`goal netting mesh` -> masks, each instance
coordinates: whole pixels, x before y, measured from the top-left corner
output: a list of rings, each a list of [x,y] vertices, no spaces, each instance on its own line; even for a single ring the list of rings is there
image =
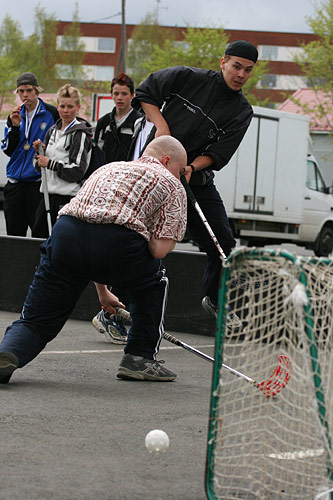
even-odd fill
[[[333,477],[333,455],[331,445],[333,422],[333,261],[329,259],[298,257],[284,251],[241,248],[232,253],[224,267],[220,291],[215,354],[207,451],[206,490],[209,499],[279,500],[284,499],[307,500],[332,499]],[[223,363],[260,383],[268,379],[273,371],[281,354],[287,356],[291,363],[289,383],[277,394],[269,398],[257,387],[222,367]],[[240,318],[242,327],[237,326],[231,320],[233,312]]]

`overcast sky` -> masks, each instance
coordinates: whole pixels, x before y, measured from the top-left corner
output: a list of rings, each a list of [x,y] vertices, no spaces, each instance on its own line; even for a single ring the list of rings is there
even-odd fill
[[[227,29],[234,29],[309,33],[310,29],[306,21],[306,16],[313,16],[315,0],[205,0],[154,0],[126,0],[125,8],[127,24],[139,24],[147,12],[151,12],[158,4],[160,24],[172,26],[211,26],[216,27],[221,26]],[[29,4],[26,0],[4,1],[0,13],[0,23],[8,13],[14,20],[19,22],[25,36],[31,35],[34,28],[34,10],[37,5],[44,8],[48,14],[55,14],[58,20],[70,21],[76,4],[75,0],[40,0]],[[96,21],[110,23],[121,23],[121,0],[80,0],[78,4],[80,21],[85,22],[91,22]]]

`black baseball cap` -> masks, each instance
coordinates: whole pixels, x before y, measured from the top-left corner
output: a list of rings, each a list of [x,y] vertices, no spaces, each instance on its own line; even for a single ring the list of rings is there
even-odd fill
[[[23,72],[17,79],[17,87],[19,87],[21,85],[32,85],[36,87],[38,87],[39,86],[37,76],[34,74],[30,72]]]
[[[227,47],[225,51],[225,55],[232,55],[248,59],[256,63],[258,56],[258,52],[256,47],[251,43],[245,40],[238,40],[230,43]]]

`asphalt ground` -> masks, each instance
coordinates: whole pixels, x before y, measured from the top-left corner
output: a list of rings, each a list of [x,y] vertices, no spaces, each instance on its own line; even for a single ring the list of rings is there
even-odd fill
[[[165,360],[166,366],[179,375],[174,382],[133,382],[116,379],[116,373],[124,347],[111,344],[88,322],[69,320],[59,335],[38,357],[25,367],[15,371],[8,385],[0,385],[1,399],[0,422],[1,461],[0,470],[0,500],[91,500],[202,500],[206,498],[204,483],[212,366],[209,362],[163,340],[159,358]],[[163,429],[171,439],[169,449],[162,455],[150,455],[144,444],[146,434],[153,429]],[[185,342],[212,356],[214,355],[214,338],[192,334],[173,333]],[[6,326],[19,317],[16,313],[0,312],[0,339],[3,336]]]
[[[212,370],[211,363],[163,340],[159,358],[165,360],[167,367],[178,374],[176,382],[161,383],[124,381],[116,379],[116,372],[124,348],[108,343],[89,322],[69,320],[59,335],[31,364],[15,372],[9,384],[0,386],[0,439],[2,455],[0,465],[0,500],[147,500],[205,500],[205,467]],[[170,446],[166,453],[157,456],[149,454],[144,445],[146,433],[157,428],[166,431],[170,439]],[[192,334],[170,332],[185,342],[214,357],[214,338],[197,335],[194,330]],[[17,313],[0,312],[0,340],[7,325],[19,317]],[[314,255],[311,251],[292,245],[285,245],[286,250],[302,255]],[[5,234],[4,214],[0,210],[0,234]],[[179,244],[179,249],[196,249],[190,244]]]

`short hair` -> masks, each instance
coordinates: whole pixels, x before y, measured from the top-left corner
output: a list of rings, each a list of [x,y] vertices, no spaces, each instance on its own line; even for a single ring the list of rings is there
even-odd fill
[[[134,84],[133,79],[126,74],[124,73],[120,73],[119,75],[114,78],[113,79],[111,82],[111,92],[113,91],[113,87],[117,84],[122,85],[126,85],[129,89],[132,95],[134,92]]]
[[[32,86],[36,93],[38,95],[43,92],[44,89],[43,88],[39,86],[31,85]],[[14,94],[15,94],[19,92],[19,88],[18,86],[14,92]],[[31,84],[23,84],[25,85],[29,85]]]
[[[62,98],[73,98],[75,101],[76,105],[79,105],[81,100],[81,96],[80,91],[76,88],[71,86],[71,84],[67,83],[58,89],[57,94],[57,101],[59,104],[59,99]]]

